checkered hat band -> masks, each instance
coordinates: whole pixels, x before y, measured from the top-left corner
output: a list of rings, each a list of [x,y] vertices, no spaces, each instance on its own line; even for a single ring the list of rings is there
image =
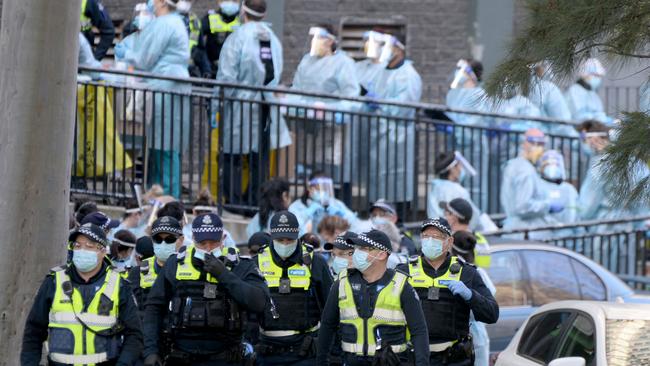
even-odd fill
[[[299,228],[281,227],[276,227],[278,228],[273,228],[271,229],[271,233],[299,233]]]
[[[211,233],[222,232],[223,230],[223,228],[219,227],[214,227],[210,226],[212,227],[204,227],[192,228],[192,233],[196,234],[199,233]]]
[[[386,247],[371,239],[364,235],[360,235],[358,238],[367,243],[371,246],[376,249],[381,250],[385,252],[389,252],[389,248],[386,248]]]
[[[448,235],[451,235],[451,231],[446,227],[436,220],[429,220],[431,221],[426,221],[422,224],[421,229],[422,230],[423,230],[427,227],[432,226],[440,230]]]
[[[152,230],[152,236],[162,232],[165,233],[171,233],[175,234],[180,235],[182,234],[182,230],[179,229],[174,227],[168,226],[160,226],[153,229]]]
[[[352,245],[345,240],[345,239],[341,237],[337,237],[335,240],[335,244],[345,246],[351,248],[353,248],[353,245]]]
[[[103,246],[107,246],[107,244],[105,240],[101,238],[89,229],[87,230],[83,228],[82,228],[78,231],[78,235],[79,234],[86,236],[90,238],[94,241],[99,243],[103,245]]]

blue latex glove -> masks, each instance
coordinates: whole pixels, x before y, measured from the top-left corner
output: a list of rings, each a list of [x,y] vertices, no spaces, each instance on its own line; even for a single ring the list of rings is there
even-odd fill
[[[370,101],[366,102],[367,109],[368,108],[372,111],[374,111],[380,108],[379,104],[373,101]],[[370,91],[369,90],[365,96],[365,97],[371,99],[375,99],[378,97],[377,96],[374,92]]]
[[[345,215],[345,213],[338,205],[334,204],[330,204],[327,208],[327,214],[331,216],[335,216],[344,217]]]
[[[125,56],[127,48],[126,47],[124,44],[125,43],[118,43],[114,48],[114,53],[116,58],[119,59],[123,59]]]
[[[557,213],[563,211],[565,207],[564,204],[555,202],[556,203],[551,203],[549,209],[549,213]]]
[[[466,301],[471,300],[473,294],[471,290],[461,281],[444,280],[439,282],[440,284],[448,287],[451,292],[455,295],[459,296]]]
[[[314,200],[312,200],[310,205],[307,208],[305,212],[308,217],[314,217],[319,214],[323,212],[324,210],[323,206],[318,202]]]

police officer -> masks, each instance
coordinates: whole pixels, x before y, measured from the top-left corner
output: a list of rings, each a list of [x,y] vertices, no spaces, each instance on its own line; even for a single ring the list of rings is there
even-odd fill
[[[482,280],[475,267],[463,261],[449,253],[453,240],[448,222],[443,218],[435,218],[424,221],[421,228],[422,255],[415,258],[408,264],[409,281],[418,293],[426,321],[429,337],[430,365],[452,365],[456,366],[473,365],[474,361],[472,341],[469,332],[470,311],[472,311],[476,320],[485,323],[496,323],[499,313],[498,304]]]
[[[133,293],[137,301],[141,315],[144,315],[144,306],[149,292],[168,258],[179,250],[183,244],[184,239],[181,225],[175,218],[168,216],[164,216],[154,221],[151,229],[151,233],[154,255],[142,261],[138,267],[134,267],[130,270],[129,277]]]
[[[445,218],[450,225],[452,233],[455,233],[459,231],[465,231],[472,232],[469,228],[471,220],[473,216],[473,210],[471,204],[467,201],[461,198],[457,198],[447,202],[441,202],[440,206],[444,211]],[[490,248],[488,241],[480,232],[473,232],[474,236],[476,239],[476,245],[474,251],[474,262],[477,266],[487,270],[490,266],[491,261]]]
[[[112,46],[115,35],[115,30],[112,20],[100,0],[82,0],[80,19],[81,21],[81,31],[94,49],[93,53],[95,58],[101,61],[107,53],[108,49]],[[99,30],[100,39],[99,43],[95,48],[95,35],[92,29],[93,26]]]
[[[171,256],[163,267],[147,297],[144,320],[145,347],[144,351],[145,365],[161,365],[163,352],[167,354],[165,362],[169,365],[236,365],[241,363],[243,354],[242,337],[245,327],[245,311],[263,312],[267,299],[267,288],[253,261],[239,258],[224,247],[223,224],[218,215],[210,213],[197,216],[193,222],[192,229],[194,244],[182,247],[178,254]],[[165,340],[160,336],[165,331]]]
[[[270,224],[270,233],[273,241],[271,246],[260,252],[254,259],[267,282],[272,300],[260,320],[260,342],[257,346],[258,356],[263,365],[314,365],[316,355],[316,338],[320,323],[321,311],[332,283],[332,279],[325,259],[302,246],[298,239],[300,228],[296,216],[288,211],[278,211],[272,218]]]
[[[355,268],[341,272],[330,291],[321,321],[321,329],[319,334],[318,365],[326,365],[332,343],[340,330],[344,365],[371,365],[375,362],[384,365],[414,364],[411,358],[415,357],[415,365],[428,365],[429,358],[427,329],[423,313],[416,293],[407,280],[408,276],[403,272],[387,269],[387,262],[392,246],[387,235],[377,230],[373,230],[350,239],[355,248],[352,260]],[[413,346],[414,355],[408,348],[409,341]]]
[[[190,65],[188,70],[191,76],[196,77],[204,77],[208,78],[212,75],[212,70],[205,48],[205,41],[202,32],[201,22],[197,15],[193,12],[191,12],[192,2],[185,0],[180,0],[177,5],[177,10],[183,19],[189,36],[190,56]]]
[[[131,365],[139,356],[142,349],[142,339],[141,324],[129,285],[110,265],[110,261],[106,257],[107,240],[103,230],[95,225],[89,223],[81,226],[70,235],[69,240],[73,250],[72,263],[53,268],[40,287],[26,322],[21,353],[21,365],[35,366],[40,364],[43,341],[47,340],[48,360],[50,365],[74,364]]]
[[[207,15],[202,19],[201,26],[202,37],[204,40],[206,51],[214,76],[218,68],[218,62],[221,49],[227,37],[241,24],[238,16],[239,12],[239,1],[226,1],[220,0],[218,10],[209,10]]]

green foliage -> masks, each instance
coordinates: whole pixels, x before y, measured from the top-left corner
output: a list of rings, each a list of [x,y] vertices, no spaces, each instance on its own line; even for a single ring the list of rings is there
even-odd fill
[[[650,178],[642,165],[650,165],[650,118],[646,113],[633,112],[625,115],[623,128],[618,129],[616,138],[608,148],[606,157],[602,162],[604,169],[605,177],[612,188],[612,193],[615,198],[615,202],[619,202],[627,206],[634,206],[638,204],[650,203]],[[645,176],[640,176],[639,172],[645,172]]]
[[[581,62],[595,53],[603,55],[614,65],[623,65],[635,60],[650,58],[650,0],[526,0],[528,11],[527,26],[523,32],[512,41],[507,57],[495,70],[484,86],[488,97],[504,99],[516,93],[527,95],[531,86],[532,66],[541,61],[546,61],[553,71],[556,81],[566,81],[574,75]],[[608,149],[608,156],[605,162],[605,179],[619,202],[628,206],[640,203],[650,204],[650,176],[639,177],[639,167],[650,165],[650,117],[644,113],[627,113],[617,132],[618,136]]]

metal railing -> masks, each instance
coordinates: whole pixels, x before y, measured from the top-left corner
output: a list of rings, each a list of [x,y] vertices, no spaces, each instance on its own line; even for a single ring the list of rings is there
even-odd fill
[[[252,87],[203,79],[163,77],[143,73],[109,72],[98,69],[81,68],[82,72],[110,74],[109,81],[79,81],[78,85],[72,192],[118,201],[131,197],[131,184],[149,186],[158,182],[169,193],[191,204],[201,189],[208,188],[224,209],[254,212],[257,208],[259,187],[270,177],[284,177],[291,183],[291,194],[295,199],[303,193],[308,176],[319,170],[333,178],[338,197],[356,212],[365,212],[374,200],[384,198],[395,203],[404,221],[417,221],[425,216],[436,153],[459,150],[480,173],[464,182],[475,203],[487,213],[500,213],[500,189],[503,164],[517,155],[524,129],[533,126],[548,130],[557,125],[573,126],[572,122],[452,109],[442,105],[374,100],[361,97],[342,97],[319,93],[298,92],[284,88]],[[570,181],[579,187],[588,159],[581,154],[578,138],[550,134],[548,146],[564,152]],[[455,124],[445,114],[477,115],[483,122],[482,126]]]
[[[650,220],[650,215],[644,215],[617,219],[584,221],[570,224],[540,226],[532,228],[511,229],[483,233],[488,237],[497,237],[530,240],[541,242],[569,249],[581,254],[595,261],[614,273],[629,276],[643,276],[647,275],[646,263],[649,259],[648,245],[650,244],[647,228],[643,226],[644,221]]]

